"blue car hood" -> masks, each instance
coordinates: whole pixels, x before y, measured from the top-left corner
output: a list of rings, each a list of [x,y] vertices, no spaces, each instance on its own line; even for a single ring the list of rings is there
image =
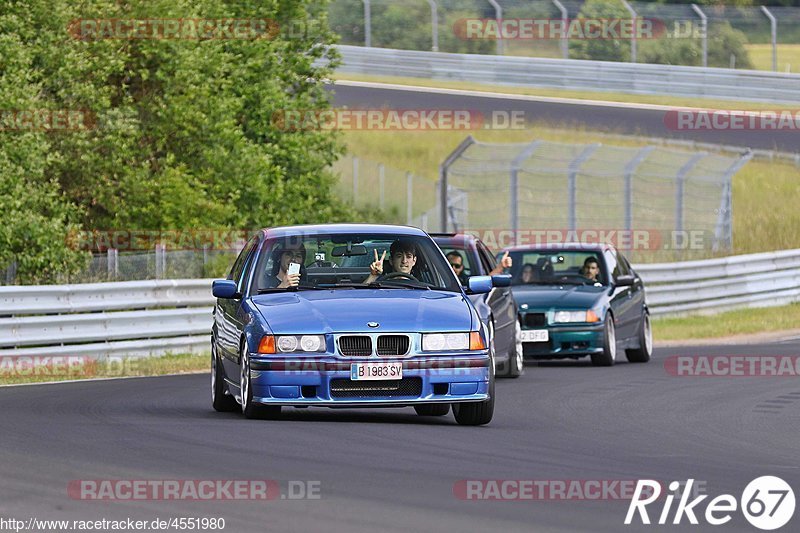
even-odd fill
[[[441,291],[393,289],[336,289],[338,290],[302,291],[287,293],[258,295],[252,298],[253,303],[265,319],[273,333],[281,334],[360,332],[391,332],[470,331],[473,327],[473,310],[461,293]],[[368,328],[367,322],[379,322],[379,328]]]
[[[608,291],[610,287],[598,287],[587,285],[531,285],[527,286],[519,285],[513,287],[513,294],[518,305],[527,304],[532,309],[566,308],[583,309],[592,308]]]

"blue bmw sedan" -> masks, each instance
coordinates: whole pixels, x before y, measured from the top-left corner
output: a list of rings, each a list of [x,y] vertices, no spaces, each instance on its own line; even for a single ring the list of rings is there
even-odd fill
[[[226,279],[213,282],[213,293],[217,300],[212,331],[211,385],[213,407],[219,411],[241,410],[247,418],[275,418],[283,407],[413,407],[420,416],[444,416],[452,409],[459,425],[483,425],[491,421],[494,407],[494,363],[485,328],[467,294],[487,293],[493,287],[490,276],[472,276],[463,289],[439,248],[424,231],[411,227],[349,224],[285,227],[260,230],[244,247]]]

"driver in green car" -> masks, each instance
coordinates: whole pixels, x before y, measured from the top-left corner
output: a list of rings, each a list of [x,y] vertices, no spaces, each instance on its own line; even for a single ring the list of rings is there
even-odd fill
[[[600,283],[599,277],[600,271],[598,260],[594,257],[588,257],[584,262],[584,264],[581,270],[581,275],[582,275],[590,280],[595,283]]]
[[[412,272],[417,260],[416,247],[412,241],[401,239],[397,239],[391,244],[389,252],[389,258],[392,272],[406,274],[412,279],[415,279]],[[385,250],[379,259],[375,249],[375,260],[370,266],[370,274],[364,281],[365,285],[374,282],[384,274],[384,261],[386,253]]]

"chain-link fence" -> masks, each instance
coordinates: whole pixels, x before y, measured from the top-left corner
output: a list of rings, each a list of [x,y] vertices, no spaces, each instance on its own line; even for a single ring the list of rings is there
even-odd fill
[[[741,68],[800,72],[800,7],[773,7],[705,6],[612,0],[599,13],[596,7],[587,11],[582,0],[333,0],[328,8],[331,27],[340,35],[342,44],[447,52],[516,55],[538,57],[571,58]],[[623,29],[596,38],[582,32],[590,27],[573,23],[593,16],[597,19],[649,20],[655,32],[636,33],[629,37]],[[529,35],[518,29],[526,27],[522,20],[540,30]],[[500,20],[510,23],[499,33],[491,20]],[[467,21],[472,21],[478,29],[477,33],[466,35]],[[564,34],[541,29],[553,29],[563,21],[567,30]],[[585,45],[593,39],[597,46]],[[617,43],[606,46],[610,39]]]
[[[55,279],[41,280],[40,283],[85,283],[158,279],[185,279],[223,277],[227,274],[238,253],[239,249],[225,250],[206,249],[194,250],[168,250],[157,245],[153,250],[147,251],[143,250],[132,252],[121,251],[112,248],[92,255],[87,264],[86,268],[76,274],[59,276]],[[5,277],[0,277],[0,285],[14,285],[19,283],[16,274],[16,264],[12,262],[5,268]]]
[[[341,160],[335,169],[339,174],[339,196],[357,206],[381,207],[389,216],[388,222],[417,226],[429,231],[454,231],[475,233],[494,249],[517,243],[584,240],[608,242],[628,251],[635,260],[644,262],[698,259],[732,252],[732,177],[752,157],[750,151],[737,155],[677,149],[662,146],[624,147],[595,144],[573,144],[542,141],[506,144],[477,142],[470,136],[442,163],[438,180],[392,169],[383,164],[350,156]],[[443,199],[439,191],[443,181],[448,191]]]
[[[730,252],[732,248],[732,209],[731,178],[752,156],[748,153],[736,157],[693,151],[681,151],[655,146],[632,148],[594,144],[570,144],[541,141],[519,144],[497,144],[478,142],[469,136],[443,165],[442,176],[450,192],[441,202],[447,216],[440,218],[439,225],[443,230],[472,231],[489,238],[489,245],[495,247],[538,240],[605,240],[631,250],[631,255],[648,253],[639,260],[704,257],[716,252]]]
[[[332,168],[340,177],[337,187],[337,195],[358,208],[380,209],[385,218],[383,222],[416,226],[425,229],[438,225],[438,214],[430,211],[437,206],[438,191],[436,180],[406,171],[401,171],[371,160],[348,155],[342,158]]]

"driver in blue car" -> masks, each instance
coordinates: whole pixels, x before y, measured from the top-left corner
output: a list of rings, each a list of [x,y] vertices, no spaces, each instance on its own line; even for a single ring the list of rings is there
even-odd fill
[[[397,239],[391,244],[389,252],[389,257],[390,265],[392,270],[384,275],[384,260],[386,256],[385,249],[379,259],[376,249],[375,251],[375,260],[370,266],[370,274],[363,282],[367,284],[374,282],[380,279],[385,279],[388,275],[396,273],[398,278],[416,279],[412,272],[417,260],[416,248],[413,242],[405,239]]]

